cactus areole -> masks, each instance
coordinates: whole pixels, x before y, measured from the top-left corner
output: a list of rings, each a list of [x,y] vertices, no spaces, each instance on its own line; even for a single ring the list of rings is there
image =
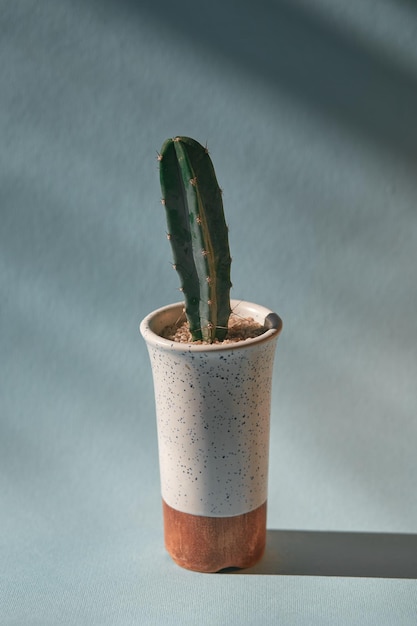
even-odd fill
[[[202,340],[211,343],[216,340],[222,341],[226,336],[230,311],[230,271],[231,261],[228,238],[228,231],[223,210],[222,193],[217,181],[213,164],[206,148],[193,139],[186,137],[177,137],[165,141],[159,154],[160,180],[168,227],[168,238],[173,249],[174,267],[179,275],[185,302],[185,312],[194,341]]]

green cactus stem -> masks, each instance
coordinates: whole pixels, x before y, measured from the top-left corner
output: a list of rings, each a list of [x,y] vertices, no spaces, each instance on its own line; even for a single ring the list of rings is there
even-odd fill
[[[174,266],[180,276],[181,286],[185,301],[185,310],[193,340],[203,340],[211,343],[216,339],[222,341],[227,333],[227,327],[230,314],[230,269],[231,261],[228,238],[228,231],[224,214],[221,190],[217,182],[214,168],[207,149],[193,139],[186,137],[175,137],[164,142],[159,156],[160,166],[160,180],[168,227],[168,236],[173,250]]]

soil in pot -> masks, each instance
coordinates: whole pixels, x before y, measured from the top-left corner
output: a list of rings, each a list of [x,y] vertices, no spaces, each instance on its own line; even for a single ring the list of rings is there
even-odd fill
[[[229,317],[228,332],[225,338],[221,343],[227,344],[242,341],[262,335],[267,329],[250,317],[245,318],[233,313]],[[182,318],[176,323],[164,328],[161,334],[164,338],[174,341],[184,343],[192,343],[195,345],[207,343],[203,341],[193,341],[188,322]],[[213,343],[220,343],[218,340]]]

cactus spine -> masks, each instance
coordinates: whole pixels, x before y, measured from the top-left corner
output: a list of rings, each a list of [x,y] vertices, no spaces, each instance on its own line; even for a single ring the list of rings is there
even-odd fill
[[[168,236],[173,250],[174,266],[180,276],[181,286],[185,301],[185,310],[193,340],[203,340],[211,343],[216,339],[223,340],[227,332],[227,326],[230,313],[230,269],[231,261],[228,238],[228,229],[225,221],[221,191],[217,182],[214,168],[207,149],[193,139],[186,137],[169,138],[163,145],[159,156],[160,166],[160,180],[168,227]]]

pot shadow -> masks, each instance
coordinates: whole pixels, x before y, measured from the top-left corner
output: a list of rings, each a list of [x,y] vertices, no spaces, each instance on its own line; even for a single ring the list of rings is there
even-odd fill
[[[225,569],[222,573],[235,574],[318,576],[360,577],[417,579],[417,534],[372,533],[366,532],[339,532],[288,530],[268,530],[266,548],[264,557],[256,566],[246,569]]]

